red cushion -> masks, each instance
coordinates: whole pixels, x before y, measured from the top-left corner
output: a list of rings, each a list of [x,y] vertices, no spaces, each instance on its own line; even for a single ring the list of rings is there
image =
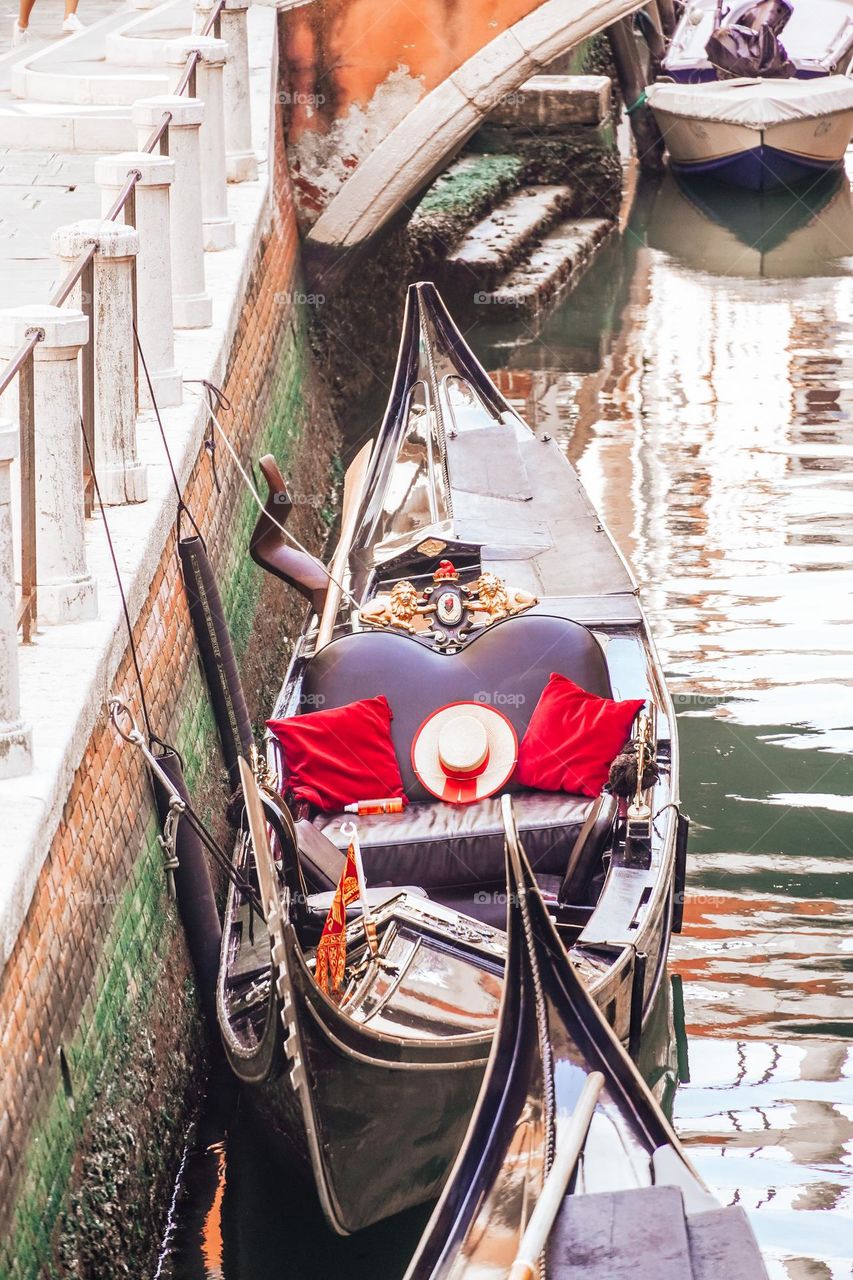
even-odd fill
[[[643,699],[616,701],[586,692],[563,675],[552,673],[532,715],[520,746],[515,779],[523,785],[542,790],[597,796],[607,780],[610,766],[629,737],[633,720],[645,703]]]
[[[297,799],[309,801],[323,811],[336,811],[355,801],[385,798],[404,798],[403,785],[390,733],[392,714],[385,696],[376,696],[333,709],[308,713],[281,720],[268,720],[267,725],[283,747],[287,783]]]

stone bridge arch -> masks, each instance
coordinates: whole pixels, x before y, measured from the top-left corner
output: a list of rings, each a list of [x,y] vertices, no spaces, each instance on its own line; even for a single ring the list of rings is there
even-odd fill
[[[286,15],[283,45],[284,85],[282,96],[287,118],[291,172],[298,198],[308,260],[319,267],[367,243],[406,207],[470,137],[500,98],[581,42],[643,6],[634,0],[384,0],[327,0],[323,5],[306,4]]]

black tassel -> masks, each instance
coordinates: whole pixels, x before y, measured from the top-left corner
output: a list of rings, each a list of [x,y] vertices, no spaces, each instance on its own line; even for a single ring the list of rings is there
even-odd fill
[[[618,797],[633,798],[637,790],[637,765],[636,750],[626,749],[616,757],[610,767],[609,784],[611,792]],[[641,790],[647,790],[657,782],[659,777],[659,770],[654,759],[646,758]]]

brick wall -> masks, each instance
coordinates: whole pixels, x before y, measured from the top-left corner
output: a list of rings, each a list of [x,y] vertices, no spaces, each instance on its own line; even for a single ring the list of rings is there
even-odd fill
[[[104,714],[87,746],[14,951],[0,979],[0,1278],[30,1280],[43,1275],[94,1277],[149,1275],[202,1059],[202,1044],[190,969],[174,906],[167,896],[153,804],[139,755],[117,739]],[[220,418],[244,462],[268,450],[278,455],[297,492],[312,496],[294,511],[294,531],[318,548],[324,535],[331,460],[338,443],[323,397],[313,378],[301,309],[292,299],[299,282],[297,235],[280,136],[276,148],[277,217],[254,265],[224,389],[233,407]],[[221,449],[216,463],[222,490],[217,494],[210,457],[201,451],[184,496],[207,541],[244,671],[251,673],[246,695],[256,717],[281,671],[302,608],[251,563],[245,550],[255,511],[230,459]],[[218,820],[225,798],[212,718],[200,675],[172,534],[135,627],[154,730],[174,743],[184,756],[188,783],[203,809]],[[113,686],[139,709],[128,653]]]

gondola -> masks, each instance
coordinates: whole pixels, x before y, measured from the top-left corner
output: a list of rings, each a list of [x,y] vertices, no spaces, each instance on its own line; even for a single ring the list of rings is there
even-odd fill
[[[546,686],[565,679],[595,698],[638,700],[624,760],[634,763],[633,780],[586,795],[522,786],[510,771],[505,781],[539,881],[571,959],[615,1033],[635,1050],[665,967],[670,931],[680,926],[688,822],[679,809],[677,743],[673,710],[632,579],[556,441],[530,430],[501,396],[463,341],[431,283],[410,287],[390,403],[368,460],[360,454],[345,480],[340,542],[326,574],[282,533],[290,501],[273,459],[262,460],[271,495],[250,543],[256,561],[304,594],[310,609],[271,717],[265,755],[256,767],[283,895],[272,937],[253,897],[253,841],[244,830],[233,855],[245,887],[229,889],[217,997],[219,1025],[228,1061],[249,1092],[271,1139],[313,1178],[330,1226],[344,1234],[435,1197],[462,1140],[485,1070],[503,985],[506,897],[502,820],[495,793],[457,804],[436,797],[412,757],[429,724],[461,704],[470,747],[487,708],[521,748]],[[357,816],[324,810],[293,794],[293,755],[288,760],[278,733],[379,694],[388,700],[393,751],[408,804],[402,812]],[[357,823],[370,928],[355,905],[348,910],[346,976],[339,998],[331,998],[315,981],[316,947],[346,859],[348,820]]]
[[[569,961],[519,842],[510,797],[505,797],[509,897],[507,976],[499,1022],[484,1084],[462,1149],[408,1269],[404,1280],[621,1280],[665,1276],[667,1280],[766,1280],[766,1269],[742,1207],[722,1208],[692,1169],[668,1121],[586,991]]]

